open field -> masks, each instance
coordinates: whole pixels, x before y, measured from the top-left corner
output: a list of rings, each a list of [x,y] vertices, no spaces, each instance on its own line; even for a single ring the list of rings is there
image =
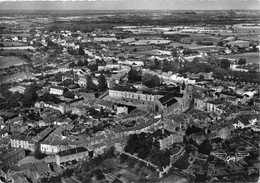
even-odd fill
[[[14,33],[10,34],[1,34],[2,36],[6,36],[15,37],[16,36],[27,37],[31,36],[31,34],[23,33]]]
[[[260,27],[259,25],[253,26],[243,26],[247,24],[245,23],[243,24],[236,24],[232,26],[235,32],[251,33],[260,33]]]
[[[248,64],[249,63],[259,63],[260,61],[260,53],[252,52],[254,53],[245,53],[241,54],[227,55],[222,56],[222,57],[234,59],[245,58]]]
[[[189,34],[192,36],[188,37],[185,37],[181,38],[181,42],[182,41],[190,42],[192,39],[194,43],[195,42],[196,45],[196,42],[201,41],[208,41],[213,42],[214,46],[215,45],[223,38],[225,37],[223,36],[216,36],[204,34]]]
[[[13,47],[20,46],[25,46],[26,44],[19,42],[15,42],[17,41],[11,42],[12,41],[8,42],[0,42],[0,44],[3,44],[5,48],[6,47],[8,47],[15,46]]]
[[[170,46],[177,47],[183,46],[185,48],[190,48],[190,49],[194,48],[198,49],[196,48],[203,48],[207,46],[201,45],[197,45],[196,42],[193,41],[191,44],[187,44],[176,42],[170,43]]]
[[[254,34],[253,35],[247,34],[249,35],[245,35],[239,36],[239,39],[249,41],[260,41],[260,35]]]
[[[0,50],[25,50],[29,49],[34,50],[35,48],[31,46],[18,46],[14,47],[1,47]]]
[[[143,45],[149,45],[156,44],[154,45],[159,44],[167,44],[171,42],[168,40],[159,39],[157,40],[141,40],[129,43],[131,44],[129,45],[136,45],[134,46]]]
[[[0,57],[0,68],[3,68],[8,67],[12,65],[19,65],[25,63],[23,60],[17,57],[11,56],[7,56],[9,57]]]
[[[249,47],[250,43],[250,41],[247,41],[237,40],[235,41],[229,42],[226,44],[233,46],[237,45],[238,46],[243,47],[244,46]]]

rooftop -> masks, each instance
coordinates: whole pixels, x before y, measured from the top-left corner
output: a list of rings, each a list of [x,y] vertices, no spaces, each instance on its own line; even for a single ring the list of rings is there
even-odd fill
[[[79,153],[89,151],[84,147],[79,147],[75,148],[59,152],[59,153],[56,154],[61,157],[63,156],[66,156]]]

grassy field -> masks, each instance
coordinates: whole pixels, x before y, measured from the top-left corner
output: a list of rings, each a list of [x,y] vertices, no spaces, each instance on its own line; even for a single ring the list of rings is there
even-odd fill
[[[239,39],[251,41],[260,41],[260,36],[258,35],[252,35],[248,34],[250,35],[245,35],[239,36]]]
[[[9,57],[0,57],[0,68],[3,68],[8,67],[12,65],[22,64],[25,63],[23,60],[17,57],[11,56],[7,56]]]
[[[208,41],[213,42],[214,46],[215,45],[223,38],[225,37],[223,36],[216,36],[204,34],[191,34],[191,37],[184,37],[180,40],[182,41],[185,41],[190,42],[192,39],[195,44],[197,43],[195,42],[202,41]]]
[[[1,45],[2,43],[5,47],[16,46],[26,46],[26,44],[19,42],[14,42],[16,41],[12,42],[0,42]]]
[[[0,50],[27,50],[28,49],[35,50],[35,48],[31,46],[16,46],[12,47],[0,47]]]
[[[260,26],[243,26],[243,24],[236,24],[232,26],[235,32],[244,33],[260,33]]]
[[[206,46],[202,45],[197,45],[196,42],[193,41],[191,44],[187,44],[176,42],[170,43],[170,46],[176,47],[183,46],[185,48],[202,48]]]
[[[222,57],[234,59],[245,58],[247,61],[247,63],[259,63],[260,59],[260,55],[259,51],[258,53],[253,52],[255,53],[245,53],[241,54],[227,55],[226,55]]]

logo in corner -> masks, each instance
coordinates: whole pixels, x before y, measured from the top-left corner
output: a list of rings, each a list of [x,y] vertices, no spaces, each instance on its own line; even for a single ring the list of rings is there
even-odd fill
[[[234,156],[230,155],[229,155],[226,153],[212,153],[212,155],[222,160],[223,160],[228,163],[231,161],[238,161],[246,157],[247,156],[249,156],[249,153],[235,153],[235,154]]]

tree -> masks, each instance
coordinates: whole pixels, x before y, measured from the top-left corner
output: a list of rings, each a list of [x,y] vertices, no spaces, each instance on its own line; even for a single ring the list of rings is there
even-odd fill
[[[204,81],[204,75],[200,75],[199,78],[199,80]]]
[[[245,65],[246,63],[246,59],[244,58],[239,58],[238,62],[236,63],[240,65]]]
[[[171,55],[174,57],[178,57],[178,52],[175,48],[173,51],[172,49]]]
[[[98,87],[94,84],[92,79],[90,75],[87,75],[86,82],[87,82],[86,85],[86,90],[89,91],[94,90],[94,92],[97,88]]]
[[[92,62],[88,64],[88,69],[92,72],[97,71],[98,70],[98,66],[97,63],[93,62]]]
[[[29,107],[34,104],[35,101],[37,100],[38,96],[36,92],[41,88],[35,83],[34,83],[30,85],[25,89],[24,95],[24,99],[23,97],[22,103],[25,107]]]
[[[99,74],[98,80],[98,84],[99,82],[98,87],[101,91],[103,91],[107,88],[107,84],[105,76],[102,74],[100,76]]]
[[[149,73],[145,73],[142,77],[142,83],[147,86],[150,87],[155,87],[160,85],[160,77],[159,79],[158,75],[154,75]]]
[[[145,63],[145,67],[152,70],[156,68],[156,65],[154,60],[150,60],[146,62]]]
[[[69,65],[69,68],[74,68],[76,66],[75,62],[71,62]]]
[[[85,52],[82,46],[80,46],[78,51],[78,55],[84,55],[85,53]]]
[[[75,96],[74,93],[68,90],[69,91],[64,92],[63,96],[67,98],[74,99]]]
[[[226,69],[226,70],[230,68],[230,61],[227,59],[222,59],[220,63],[221,68]]]
[[[162,70],[163,72],[167,72],[170,71],[169,65],[169,61],[165,59],[164,58],[162,65]]]
[[[133,68],[131,68],[128,73],[128,79],[130,82],[134,82],[142,80],[141,79],[141,78],[137,70]]]
[[[77,66],[83,66],[84,64],[80,59],[79,61],[78,59]]]
[[[209,155],[212,150],[212,146],[209,139],[205,139],[200,145],[198,148],[198,152],[204,154]]]
[[[84,66],[88,66],[88,60],[84,60],[83,64]]]
[[[55,95],[48,93],[44,93],[43,96],[39,97],[38,100],[39,101],[48,102],[52,102],[56,104],[60,103],[60,99]]]
[[[60,82],[62,81],[62,76],[61,72],[58,72],[55,76],[55,81]]]

